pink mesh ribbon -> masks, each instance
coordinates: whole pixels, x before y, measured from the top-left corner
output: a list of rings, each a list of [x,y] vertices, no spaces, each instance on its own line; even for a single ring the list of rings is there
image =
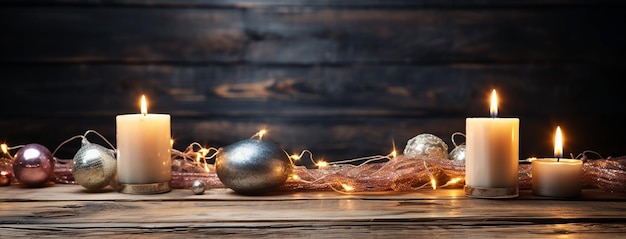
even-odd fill
[[[388,191],[404,192],[431,185],[433,178],[437,186],[462,187],[464,184],[465,166],[463,161],[453,161],[445,159],[427,158],[409,158],[401,155],[388,161],[361,165],[334,165],[321,169],[312,169],[301,166],[295,166],[294,173],[297,177],[289,178],[280,189],[285,191],[302,190],[340,190],[343,184],[352,186],[352,192],[365,192]],[[593,188],[611,192],[626,192],[626,156],[603,159],[585,159],[583,165],[583,188]],[[211,164],[202,165],[188,160],[173,160],[171,187],[180,189],[189,188],[196,179],[204,182],[207,189],[224,187]],[[62,163],[57,161],[55,172],[55,181],[59,183],[74,184],[73,178],[71,174],[71,163]],[[519,189],[531,189],[532,173],[531,164],[519,164]],[[453,179],[462,179],[453,184],[445,185]]]

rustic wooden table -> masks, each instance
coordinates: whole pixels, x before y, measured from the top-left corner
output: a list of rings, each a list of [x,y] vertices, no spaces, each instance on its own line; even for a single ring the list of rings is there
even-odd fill
[[[235,194],[229,189],[211,189],[200,195],[194,195],[190,189],[175,189],[168,193],[153,195],[129,195],[110,190],[95,193],[85,191],[79,185],[56,185],[37,189],[12,186],[0,188],[0,237],[60,237],[163,238],[188,238],[210,236],[242,238],[372,238],[406,238],[410,237],[449,238],[603,238],[626,237],[626,194],[585,189],[581,198],[564,200],[534,196],[530,191],[522,190],[518,198],[500,200],[467,198],[461,189],[423,189],[408,193],[385,193],[343,194],[331,191],[293,192],[262,196],[244,196]]]

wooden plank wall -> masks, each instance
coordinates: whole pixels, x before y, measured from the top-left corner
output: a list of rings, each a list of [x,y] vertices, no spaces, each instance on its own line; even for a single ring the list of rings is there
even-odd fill
[[[496,88],[500,95],[500,117],[520,117],[520,158],[535,156],[552,156],[552,139],[556,125],[563,127],[566,140],[564,148],[566,154],[593,150],[606,157],[626,155],[622,136],[626,133],[622,81],[626,75],[624,58],[626,37],[623,33],[626,11],[621,1],[561,1],[557,0],[505,1],[346,0],[342,1],[240,0],[124,0],[110,1],[72,0],[68,1],[40,0],[36,1],[3,1],[0,5],[0,77],[2,81],[0,120],[0,140],[12,145],[40,143],[54,149],[67,139],[93,129],[115,143],[115,115],[138,112],[138,97],[144,93],[150,101],[150,113],[171,113],[174,148],[183,149],[192,142],[219,147],[247,138],[263,127],[269,129],[269,137],[289,151],[311,150],[315,156],[334,160],[389,153],[394,142],[401,151],[409,138],[422,133],[431,133],[443,138],[452,149],[451,134],[464,131],[466,117],[488,116],[488,97],[491,89]],[[63,144],[56,157],[71,158],[80,141]],[[90,136],[92,141],[99,142],[98,136]]]

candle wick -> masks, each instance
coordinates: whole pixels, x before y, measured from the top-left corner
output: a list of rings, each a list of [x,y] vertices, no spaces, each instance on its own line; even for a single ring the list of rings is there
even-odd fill
[[[560,162],[560,157],[557,157],[557,162]]]

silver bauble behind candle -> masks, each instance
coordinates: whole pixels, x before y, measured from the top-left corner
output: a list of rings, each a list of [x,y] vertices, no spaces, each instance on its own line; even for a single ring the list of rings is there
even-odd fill
[[[465,143],[454,148],[449,154],[449,159],[455,161],[465,161],[466,150]]]
[[[408,140],[407,144],[403,152],[404,155],[413,158],[433,158],[448,159],[448,145],[440,138],[432,134],[424,133],[425,134],[420,134]]]
[[[269,141],[257,139],[246,139],[219,149],[215,163],[215,167],[216,173],[223,184],[237,193],[251,195],[264,194],[281,186],[293,172],[293,164],[289,157],[283,149],[277,145]]]
[[[111,180],[115,177],[117,169],[117,163],[113,151],[97,144],[90,143],[86,139],[82,139],[82,147],[78,150],[73,159],[72,172],[75,181],[80,185],[89,190],[96,190],[101,189],[110,184]]]
[[[43,186],[53,178],[55,163],[52,154],[49,149],[42,145],[34,143],[26,145],[19,149],[19,150],[14,157],[13,166],[13,173],[15,178],[19,182],[26,186],[33,187],[38,187]]]

